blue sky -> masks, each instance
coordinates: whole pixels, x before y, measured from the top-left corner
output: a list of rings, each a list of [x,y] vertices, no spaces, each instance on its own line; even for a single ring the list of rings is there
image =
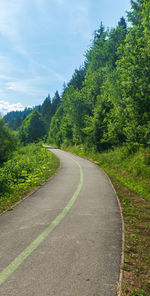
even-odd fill
[[[26,106],[35,106],[43,102],[48,92],[52,98],[57,89],[61,94],[63,87],[63,83],[69,81],[75,69],[79,67],[84,61],[84,54],[89,47],[92,39],[94,30],[98,29],[101,21],[102,21],[106,28],[116,26],[121,16],[126,16],[126,11],[130,11],[130,0],[49,0],[0,0],[0,113],[3,114],[12,110],[21,110]]]

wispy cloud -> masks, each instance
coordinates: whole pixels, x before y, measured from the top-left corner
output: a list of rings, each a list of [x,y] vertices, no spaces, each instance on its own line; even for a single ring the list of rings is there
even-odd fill
[[[54,71],[52,71],[53,75],[55,76],[58,81],[63,82],[61,83],[67,82],[67,79],[62,75]]]
[[[19,102],[15,104],[10,104],[8,101],[0,100],[0,114],[4,115],[8,113],[9,112],[19,110],[23,110],[24,108],[24,106]]]
[[[11,81],[7,83],[7,90],[15,91],[19,92],[23,92],[31,94],[33,91],[33,87],[32,87],[30,82],[28,81]]]
[[[0,0],[0,35],[1,39],[0,60],[0,99],[4,102],[6,98],[12,102],[13,99],[21,102],[26,102],[36,104],[37,100],[40,102],[47,92],[55,92],[56,89],[60,89],[64,81],[68,81],[70,73],[72,73],[71,69],[75,67],[77,63],[76,59],[82,46],[81,42],[85,42],[90,36],[90,28],[89,5],[90,0],[78,0],[74,1],[66,0]]]
[[[0,75],[0,80],[7,81],[9,81],[11,78],[9,76],[5,75]]]
[[[6,87],[8,91],[11,91],[23,93],[27,94],[28,96],[32,95],[41,94],[44,92],[40,89],[39,90],[39,85],[42,84],[43,78],[44,77],[35,77],[37,78],[22,80],[10,81],[6,83]]]
[[[50,8],[50,1],[48,0],[34,0],[36,4],[36,6],[40,11],[40,12],[44,17],[46,22],[51,24],[51,25],[55,24],[55,30],[60,30],[60,24],[62,30],[66,27],[67,27],[67,31],[66,33],[70,32],[73,35],[84,36],[88,40],[91,33],[91,27],[89,14],[90,6],[90,1],[88,0],[78,0],[74,1],[66,0],[51,0],[53,3]],[[55,4],[54,6],[54,2],[58,5],[57,10],[54,10]],[[54,19],[53,11],[53,9],[56,17]],[[61,18],[64,17],[65,19]],[[57,17],[58,14],[58,19]]]
[[[25,50],[21,40],[21,34],[22,36],[20,29],[21,20],[21,16],[23,11],[23,7],[26,0],[0,0],[0,34],[9,40],[12,44],[15,50],[22,55],[27,56],[27,51]]]
[[[66,81],[66,79],[60,74],[53,70],[52,70],[45,66],[39,65],[45,70],[49,71],[48,76],[46,72],[45,75],[41,76],[35,76],[34,78],[28,79],[19,80],[9,81],[5,82],[5,86],[7,91],[12,91],[17,93],[23,93],[27,95],[28,96],[32,96],[39,95],[43,96],[45,84],[45,80],[47,84],[48,79],[50,82],[55,81],[59,81],[62,83]]]
[[[69,18],[69,27],[72,34],[77,35],[81,34],[84,38],[89,39],[89,37],[91,34],[91,30],[89,12],[90,8],[89,6],[89,2],[88,0],[84,1],[81,1],[77,0],[73,2],[74,1],[60,0],[56,0],[58,4],[65,6],[65,8]]]
[[[67,80],[63,75],[57,72],[49,66],[44,65],[42,64],[38,64],[39,67],[51,75],[52,75],[52,78],[50,75],[50,79],[52,79],[53,76],[54,81],[55,79],[55,77],[58,81],[62,82],[66,82]],[[46,72],[45,75],[46,77]]]
[[[13,63],[11,59],[12,58],[8,58],[10,57],[4,55],[0,55],[0,71],[1,75],[5,76],[5,77],[9,76],[12,71],[14,67]]]
[[[82,35],[85,39],[89,39],[91,35],[91,27],[90,16],[89,14],[90,10],[89,1],[77,1],[71,6],[70,4],[69,10],[70,8],[71,20],[72,30],[74,34],[78,34]]]
[[[5,1],[7,0],[5,0],[1,0],[0,3],[0,33],[12,40],[18,38],[17,25],[17,16],[21,8],[21,5],[22,1],[12,0]]]

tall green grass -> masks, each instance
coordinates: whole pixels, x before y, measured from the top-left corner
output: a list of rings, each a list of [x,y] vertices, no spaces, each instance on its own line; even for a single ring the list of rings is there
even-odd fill
[[[99,153],[86,149],[82,146],[72,146],[65,148],[69,151],[92,160],[96,161],[98,165],[106,171],[109,175],[114,177],[131,190],[135,192],[146,199],[150,201],[150,149],[148,148],[139,147],[138,149],[132,149],[128,146],[124,146],[119,148],[105,152]]]
[[[31,144],[20,148],[15,152],[10,160],[4,163],[4,164],[0,169],[0,212],[10,208],[11,206],[23,197],[26,193],[40,185],[48,179],[51,175],[55,173],[59,165],[59,161],[57,157],[49,151],[43,148],[41,144]]]

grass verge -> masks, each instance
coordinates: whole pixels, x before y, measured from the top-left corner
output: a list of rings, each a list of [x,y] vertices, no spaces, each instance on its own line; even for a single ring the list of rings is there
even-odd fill
[[[52,153],[44,148],[43,148],[41,144],[31,144],[24,147],[19,148],[13,155],[11,159],[5,163],[3,165],[0,169],[0,213],[6,210],[12,210],[12,206],[23,198],[34,189],[36,188],[46,181],[51,176],[56,172],[59,166],[59,159]]]
[[[85,151],[83,147],[78,147],[74,146],[66,148],[66,150],[93,161],[103,169],[104,169],[109,176],[115,188],[121,204],[124,219],[125,229],[125,251],[124,270],[122,292],[122,296],[150,296],[150,165],[150,150],[141,148],[134,153],[129,152],[126,147],[118,148],[113,151],[110,151],[106,153],[97,153]]]

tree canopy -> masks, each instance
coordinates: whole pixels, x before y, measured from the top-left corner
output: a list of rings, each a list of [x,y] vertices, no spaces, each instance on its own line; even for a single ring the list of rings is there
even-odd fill
[[[39,111],[36,110],[26,117],[21,126],[19,130],[19,132],[20,140],[25,143],[36,142],[40,140],[45,136],[46,132],[46,124],[44,119],[42,115]]]

